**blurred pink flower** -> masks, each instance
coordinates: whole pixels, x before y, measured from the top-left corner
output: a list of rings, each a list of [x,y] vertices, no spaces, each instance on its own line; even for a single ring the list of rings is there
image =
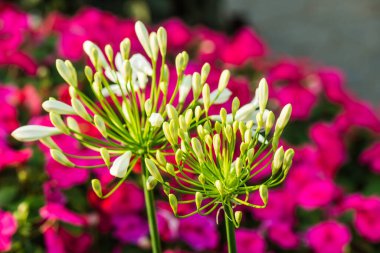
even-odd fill
[[[346,159],[346,150],[341,133],[336,125],[325,123],[316,123],[311,127],[310,132],[310,136],[311,140],[315,143],[317,148],[316,151],[317,160],[316,162],[321,172],[323,172],[327,177],[332,178],[334,177],[338,170],[344,163]]]
[[[112,216],[112,223],[115,229],[113,233],[115,237],[125,243],[129,243],[137,245],[142,241],[148,236],[148,225],[146,220],[138,215],[134,214],[121,214],[123,215]]]
[[[251,252],[260,253],[265,253],[266,251],[266,245],[263,237],[257,232],[256,231],[243,228],[241,228],[236,230],[236,240],[237,252],[242,253],[253,253]]]
[[[166,241],[172,241],[178,238],[179,226],[179,220],[173,215],[172,211],[163,209],[162,210],[161,208],[157,210],[157,218],[158,228],[161,240]]]
[[[309,182],[306,186],[302,188],[298,194],[298,201],[299,205],[305,209],[312,209],[325,207],[328,204],[335,198],[336,194],[336,187],[332,180],[316,180],[315,181]]]
[[[268,235],[269,239],[276,243],[279,246],[284,249],[293,249],[297,247],[298,247],[300,241],[298,237],[293,230],[291,225],[290,224],[285,222],[279,223],[275,222],[270,225],[268,229]]]
[[[10,250],[11,249],[12,239],[13,235],[16,233],[17,229],[17,222],[16,220],[11,213],[6,211],[0,210],[0,250],[1,252]]]
[[[41,217],[45,219],[50,220],[56,221],[56,220],[77,226],[83,226],[87,224],[85,217],[65,208],[63,205],[55,203],[49,203],[42,207],[39,212]]]
[[[228,39],[226,35],[202,26],[195,29],[194,32],[198,45],[196,57],[201,63],[208,62],[211,64],[220,59],[222,53],[228,42]]]
[[[306,235],[306,240],[310,247],[317,253],[341,253],[345,252],[345,247],[350,243],[351,239],[351,235],[349,230],[346,226],[335,221],[324,221],[310,228],[309,229]]]
[[[183,21],[177,18],[172,18],[160,24],[160,26],[164,27],[166,29],[168,36],[167,40],[168,52],[176,54],[177,53],[184,50],[192,39],[192,33],[190,29],[183,22]]]
[[[219,240],[219,236],[215,222],[212,218],[198,215],[194,215],[187,218],[180,219],[179,232],[179,237],[195,250],[199,251],[206,250],[210,250],[215,248],[218,244]]]
[[[78,235],[75,235],[62,228],[48,227],[43,232],[44,240],[47,253],[84,253],[89,252],[93,241],[90,235],[86,233],[82,233]]]
[[[225,63],[239,66],[245,64],[248,60],[252,60],[261,57],[265,56],[267,54],[267,50],[266,46],[262,40],[251,28],[247,27],[243,27],[237,32],[229,43],[223,48],[221,56],[221,60]]]
[[[347,197],[344,204],[344,208],[347,210],[351,209],[354,210],[354,225],[357,230],[358,234],[365,238],[373,243],[380,243],[380,219],[379,215],[380,211],[380,196],[374,196],[366,197],[359,194],[354,194]]]
[[[370,169],[374,172],[378,174],[380,174],[380,143],[379,141],[374,143],[363,151],[360,156],[360,162],[363,164],[369,165]]]

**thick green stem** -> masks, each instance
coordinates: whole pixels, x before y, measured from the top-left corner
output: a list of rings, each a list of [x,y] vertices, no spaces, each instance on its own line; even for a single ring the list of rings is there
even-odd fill
[[[145,199],[146,209],[148,221],[150,234],[152,250],[152,253],[161,253],[161,248],[160,241],[157,224],[155,206],[153,191],[149,191],[147,188],[146,183],[148,176],[148,171],[147,171],[145,166],[144,157],[141,158],[142,174],[142,182],[144,190],[144,195]]]
[[[233,223],[228,216],[226,212],[225,213],[225,218],[226,234],[228,246],[228,252],[231,253],[237,253],[236,245],[235,232],[235,228]]]

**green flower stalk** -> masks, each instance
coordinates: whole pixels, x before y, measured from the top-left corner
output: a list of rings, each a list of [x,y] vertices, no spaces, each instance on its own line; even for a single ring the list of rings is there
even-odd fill
[[[39,140],[51,149],[51,157],[65,166],[86,169],[108,167],[110,174],[116,178],[110,188],[104,193],[102,185],[98,179],[92,179],[92,188],[100,198],[107,198],[126,180],[137,162],[141,160],[142,172],[141,176],[145,197],[147,214],[150,230],[152,249],[154,253],[161,252],[155,212],[154,197],[152,190],[158,182],[164,182],[159,172],[154,169],[150,159],[155,159],[156,154],[167,155],[170,147],[168,141],[175,143],[178,138],[176,130],[179,126],[180,120],[183,128],[185,124],[187,129],[193,129],[204,121],[205,110],[200,109],[202,104],[208,109],[212,104],[225,102],[232,93],[226,88],[229,77],[229,71],[224,71],[221,77],[218,89],[210,93],[210,89],[206,81],[211,66],[206,63],[202,68],[201,73],[183,74],[189,61],[187,52],[179,53],[175,59],[176,75],[176,84],[173,90],[169,90],[169,69],[166,63],[167,43],[167,34],[165,29],[161,27],[155,32],[149,33],[143,23],[137,21],[135,27],[137,36],[149,59],[148,61],[142,54],[130,54],[131,43],[127,37],[120,44],[120,52],[115,53],[110,45],[105,46],[104,52],[91,41],[86,41],[83,45],[84,50],[90,59],[94,69],[86,65],[84,72],[93,93],[89,95],[80,89],[76,70],[70,61],[56,60],[56,66],[59,73],[69,86],[71,101],[70,105],[52,98],[42,104],[43,108],[49,113],[51,122],[55,127],[49,127],[33,125],[20,127],[13,132],[12,136],[21,141],[34,141]],[[82,156],[74,155],[62,150],[59,145],[50,137],[61,134],[68,135],[86,147],[98,152],[98,156]],[[86,121],[99,131],[101,137],[91,136],[81,130],[73,115]],[[71,159],[92,159],[99,163],[89,166],[79,166]],[[189,104],[185,104],[185,99],[192,90],[193,99]],[[164,133],[173,133],[168,140]],[[178,124],[162,123],[170,120]]]
[[[265,208],[268,202],[268,188],[274,187],[282,183],[286,177],[291,166],[294,153],[293,148],[284,151],[283,147],[278,147],[279,139],[291,115],[291,106],[287,105],[283,108],[276,122],[273,112],[265,109],[268,98],[268,87],[264,78],[260,83],[256,92],[257,96],[257,105],[254,110],[255,118],[244,121],[239,119],[248,119],[253,113],[249,104],[239,108],[239,100],[235,98],[232,105],[232,112],[229,116],[224,108],[220,110],[219,121],[213,121],[210,116],[201,122],[195,118],[198,123],[196,135],[193,135],[187,123],[186,117],[172,118],[169,122],[165,122],[163,126],[165,135],[175,153],[175,163],[166,162],[157,151],[156,158],[147,163],[152,176],[161,182],[162,178],[157,178],[159,168],[173,177],[178,186],[172,186],[167,182],[163,182],[164,189],[168,196],[169,202],[175,215],[179,217],[186,217],[196,214],[207,215],[216,210],[223,210],[225,215],[226,230],[229,252],[236,252],[234,230],[239,227],[242,217],[242,211],[235,211],[236,207],[240,205],[256,208]],[[253,179],[262,171],[270,165],[272,170],[270,177],[258,183],[252,183]],[[254,191],[259,192],[263,204],[248,203],[249,195]],[[179,204],[195,206],[195,210],[187,214],[178,214],[178,208]],[[269,134],[274,126],[274,135]],[[205,111],[207,116],[207,108],[205,103]],[[189,113],[189,119],[193,113]]]

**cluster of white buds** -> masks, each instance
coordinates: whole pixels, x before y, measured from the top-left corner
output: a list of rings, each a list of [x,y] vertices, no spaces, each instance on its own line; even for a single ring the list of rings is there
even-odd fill
[[[153,158],[157,152],[167,150],[169,145],[164,133],[168,133],[168,127],[172,133],[173,123],[169,126],[165,121],[173,120],[177,122],[181,119],[188,129],[194,128],[201,123],[200,118],[204,117],[206,111],[199,107],[203,104],[205,109],[214,104],[226,102],[232,93],[226,88],[230,74],[226,69],[221,75],[218,89],[211,92],[207,80],[210,69],[209,63],[205,63],[200,74],[196,72],[190,75],[184,75],[189,59],[187,52],[180,52],[175,59],[176,74],[176,86],[170,89],[169,82],[169,68],[166,63],[167,43],[167,37],[166,30],[161,27],[155,32],[149,33],[143,23],[137,21],[135,27],[136,34],[148,58],[140,54],[131,54],[131,41],[127,38],[120,43],[120,51],[115,53],[110,45],[105,46],[104,51],[91,41],[86,41],[83,45],[83,49],[90,59],[93,66],[86,66],[84,72],[92,90],[92,94],[86,94],[80,87],[76,70],[70,61],[56,60],[56,66],[59,73],[69,86],[69,91],[71,98],[71,105],[52,98],[44,102],[42,106],[49,113],[51,122],[54,127],[32,125],[20,127],[13,132],[12,136],[21,141],[34,141],[39,140],[51,149],[52,158],[66,166],[80,168],[93,168],[108,167],[111,174],[120,180],[110,192],[112,193],[127,178],[135,164],[140,160],[144,163],[145,158]],[[80,142],[84,146],[98,152],[98,156],[85,157],[71,154],[69,150],[62,150],[59,144],[50,137],[60,134],[68,135]],[[101,136],[93,136],[81,130],[75,117],[80,117],[98,130]],[[80,166],[75,163],[75,159],[92,159],[103,162],[90,166]],[[105,197],[110,194],[104,196],[99,181],[95,178],[92,183],[94,189],[99,197]],[[157,177],[147,179],[150,188],[154,187]],[[192,90],[193,100],[188,103],[184,102]],[[178,137],[172,136],[171,142],[175,142]],[[151,164],[147,162],[147,169],[151,168]],[[193,111],[197,120],[193,120]]]
[[[258,111],[247,110],[253,103],[240,107],[238,97],[233,100],[231,114],[227,114],[226,109],[222,108],[218,117],[209,117],[201,120],[197,115],[197,111],[201,111],[201,108],[188,109],[184,115],[172,115],[169,122],[165,122],[163,126],[164,132],[175,154],[175,163],[167,162],[160,152],[156,152],[156,158],[150,158],[151,176],[162,183],[174,213],[180,217],[186,217],[198,213],[204,216],[221,207],[237,228],[240,224],[242,213],[233,209],[240,204],[256,208],[262,208],[266,206],[268,201],[268,188],[279,185],[285,179],[291,166],[294,153],[293,149],[288,149],[284,151],[283,147],[278,147],[278,141],[291,115],[291,106],[287,105],[283,108],[276,122],[274,113],[265,109],[268,98],[268,87],[266,81],[262,79],[257,90]],[[259,183],[252,183],[255,176],[271,165],[272,171],[271,176]],[[196,211],[180,216],[177,212],[179,204],[195,204]],[[255,191],[259,191],[263,204],[257,205],[248,202],[249,194]],[[178,186],[173,186],[163,180],[158,171],[160,169],[175,179]],[[197,124],[196,136],[190,132],[191,124]],[[191,199],[182,195],[193,195]],[[275,128],[272,136],[271,130]],[[204,110],[208,111],[205,104]],[[255,114],[254,119],[251,114]],[[155,175],[160,175],[158,179]]]

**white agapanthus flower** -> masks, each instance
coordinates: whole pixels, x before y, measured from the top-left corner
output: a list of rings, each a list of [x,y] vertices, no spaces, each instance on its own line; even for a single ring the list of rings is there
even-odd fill
[[[131,151],[126,151],[124,154],[116,158],[113,163],[110,169],[110,174],[116,177],[122,178],[125,177],[126,174],[128,170],[130,161],[132,155]]]

